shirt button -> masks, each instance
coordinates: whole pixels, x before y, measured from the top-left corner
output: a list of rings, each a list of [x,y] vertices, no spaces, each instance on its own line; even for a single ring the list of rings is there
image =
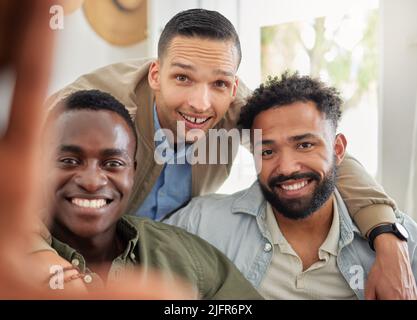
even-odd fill
[[[134,253],[131,253],[130,256],[133,261],[136,257]]]
[[[91,281],[93,280],[91,275],[85,275],[83,279],[85,283],[89,284],[89,283],[93,282]]]
[[[264,249],[265,252],[270,252],[272,250],[272,246],[269,242],[265,244]]]
[[[73,259],[71,262],[72,265],[78,267],[80,263],[81,262],[77,259]]]
[[[304,280],[302,275],[298,275],[296,278],[296,288],[299,289],[304,289],[305,287]]]

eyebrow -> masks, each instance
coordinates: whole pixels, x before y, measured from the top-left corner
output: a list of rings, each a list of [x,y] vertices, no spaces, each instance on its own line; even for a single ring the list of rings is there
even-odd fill
[[[100,152],[101,156],[105,157],[120,156],[125,157],[129,159],[131,158],[126,150],[122,149],[114,148],[109,148],[111,149],[106,149]]]
[[[295,142],[300,141],[306,139],[318,139],[318,136],[314,134],[310,133],[307,133],[305,134],[293,136],[289,138],[290,141]],[[270,145],[275,143],[275,141],[271,139],[265,139],[255,144],[255,146],[258,146],[259,144],[266,145]]]
[[[261,140],[263,141],[259,141],[254,144],[254,147],[256,147],[260,145],[267,145],[274,144],[274,140]]]
[[[171,67],[178,67],[183,69],[192,71],[196,71],[196,69],[194,66],[177,62],[173,62],[172,64],[171,62]],[[229,77],[234,77],[234,73],[229,71],[227,71],[220,69],[215,69],[213,72],[214,74],[219,75],[219,74],[222,75]]]
[[[108,157],[120,156],[125,157],[129,159],[131,158],[126,150],[115,148],[108,148],[110,149],[105,149],[100,152],[100,155],[105,158]],[[78,146],[74,145],[61,145],[59,148],[59,152],[62,153],[72,153],[81,155],[85,154],[82,148]]]
[[[82,148],[79,147],[75,145],[61,145],[60,147],[59,145],[58,151],[62,153],[66,152],[71,153],[82,154],[84,153],[82,149]]]
[[[194,66],[190,65],[177,62],[175,62],[171,63],[172,68],[173,67],[177,67],[188,70],[194,71],[197,69]]]
[[[295,142],[300,141],[306,139],[318,139],[318,136],[314,134],[310,133],[306,133],[306,134],[299,135],[290,137],[289,140]]]

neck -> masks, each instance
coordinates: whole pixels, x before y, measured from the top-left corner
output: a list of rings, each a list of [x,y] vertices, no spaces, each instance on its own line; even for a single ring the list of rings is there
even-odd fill
[[[333,219],[333,197],[331,196],[320,209],[311,214],[309,217],[299,220],[295,220],[287,218],[273,208],[274,214],[280,229],[283,235],[291,246],[301,259],[303,262],[303,270],[307,269],[308,267],[319,259],[318,254],[318,250],[325,240],[330,230]]]
[[[121,239],[117,236],[116,229],[116,225],[113,226],[105,232],[95,236],[89,237],[81,237],[71,232],[70,230],[56,222],[55,222],[52,229],[52,235],[61,241],[73,248],[83,256],[88,266],[111,264],[111,263],[116,257],[122,253],[123,249],[121,243]]]
[[[274,213],[281,230],[285,229],[289,231],[291,235],[293,234],[297,234],[297,238],[303,238],[307,241],[312,234],[317,235],[321,235],[326,237],[331,226],[333,215],[333,197],[330,197],[319,209],[306,218],[298,220],[291,219],[286,217],[273,208]]]

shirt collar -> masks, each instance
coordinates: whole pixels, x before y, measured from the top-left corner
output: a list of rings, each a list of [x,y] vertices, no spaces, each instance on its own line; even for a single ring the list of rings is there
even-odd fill
[[[339,248],[340,249],[352,242],[356,233],[359,237],[361,235],[360,231],[354,223],[342,198],[339,192],[336,187],[334,195],[338,210],[339,214],[340,231]]]
[[[242,192],[238,198],[234,200],[231,210],[232,210],[232,213],[244,213],[252,215],[256,217],[256,216],[260,215],[265,214],[264,210],[260,210],[266,206],[266,201],[263,195],[258,181],[255,181],[249,188]]]
[[[117,222],[117,232],[123,239],[127,244],[125,249],[119,257],[123,260],[128,259],[126,258],[131,257],[134,252],[139,240],[139,232],[132,223],[123,217]],[[58,254],[66,260],[72,263],[76,258],[78,261],[78,266],[81,272],[85,272],[85,271],[88,266],[86,266],[86,262],[83,256],[73,248],[66,244],[53,237],[52,238],[52,247],[56,250]]]
[[[139,240],[139,233],[135,226],[127,219],[124,218],[126,217],[122,217],[118,222],[117,227],[118,234],[122,237],[125,242],[127,242],[127,245],[124,251],[121,256],[123,258],[121,259],[125,259],[129,256],[134,252]]]
[[[266,208],[266,226],[270,233],[272,242],[275,245],[279,245],[281,252],[291,254],[295,254],[288,243],[281,231],[277,222],[271,206],[268,202]],[[319,250],[325,251],[337,257],[338,251],[340,230],[338,209],[337,207],[335,198],[333,196],[333,214],[332,223],[330,229],[326,238],[322,245],[320,246]]]
[[[255,181],[251,186],[240,194],[233,203],[231,210],[234,214],[242,213],[251,215],[255,217],[265,217],[266,211],[266,205],[267,203],[263,195],[258,181]],[[354,235],[355,233],[360,235],[360,231],[353,221],[349,214],[348,210],[337,188],[334,189],[334,207],[337,208],[339,223],[340,226],[339,231],[339,243],[338,248],[341,248],[353,241]],[[328,248],[331,252],[335,251]]]
[[[332,222],[329,231],[325,240],[320,247],[319,250],[325,251],[337,257],[339,245],[340,233],[339,212],[336,200],[334,196],[332,196],[333,207]]]
[[[290,247],[287,241],[281,231],[278,224],[274,213],[271,205],[267,201],[266,206],[266,216],[265,220],[266,224],[266,227],[270,234],[272,242],[272,244],[277,245],[279,245],[282,252],[291,253]]]
[[[86,268],[86,263],[84,257],[74,249],[68,245],[60,241],[54,237],[52,237],[52,241],[51,245],[53,249],[55,249],[59,256],[60,256],[74,265],[79,268],[80,272],[84,273]],[[77,261],[76,263],[74,262]]]

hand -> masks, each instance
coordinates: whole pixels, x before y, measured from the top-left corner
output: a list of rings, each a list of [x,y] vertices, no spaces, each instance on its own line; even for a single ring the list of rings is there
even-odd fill
[[[113,300],[117,299],[142,300],[193,300],[199,298],[198,290],[180,278],[173,276],[166,276],[159,271],[143,269],[139,267],[132,270],[125,270],[119,274],[118,280],[105,283],[100,281],[91,286],[85,284],[81,277],[76,277],[64,283],[61,289],[44,288],[41,290],[35,290],[29,293],[28,298],[33,297],[36,291],[36,299],[109,299]],[[44,268],[54,263],[65,267],[72,266],[67,262],[61,263],[62,258],[50,251],[36,252],[37,260],[38,272],[44,275],[48,273]],[[69,277],[78,273],[77,269],[69,269],[63,273],[65,278]],[[39,254],[43,254],[46,259],[44,264],[39,266]],[[44,284],[50,284],[47,280]]]
[[[142,269],[138,268],[134,270],[125,270],[120,276],[117,283],[113,282],[104,287],[103,290],[95,292],[89,294],[88,298],[93,299],[122,299],[135,300],[139,299],[144,300],[194,300],[199,298],[198,290],[182,279],[178,277],[165,276],[162,272],[156,270]]]
[[[375,238],[374,244],[376,252],[376,260],[369,273],[365,289],[365,299],[370,300],[378,299],[381,300],[404,300],[417,299],[417,292],[416,283],[411,268],[407,245],[406,241],[402,241],[392,234],[381,234]]]
[[[30,255],[33,228],[39,218],[36,214],[40,197],[39,177],[43,177],[40,166],[39,151],[41,143],[40,134],[42,121],[45,116],[45,109],[43,105],[46,94],[52,58],[52,32],[49,27],[49,8],[53,4],[52,0],[33,1],[29,0],[0,0],[0,73],[7,68],[13,71],[16,79],[11,106],[9,123],[5,134],[0,137],[0,293],[0,299],[42,298],[46,299],[61,298],[147,299],[186,299],[195,298],[194,291],[188,286],[177,280],[170,281],[160,274],[135,272],[111,287],[103,289],[100,293],[88,294],[82,280],[78,279],[65,283],[65,290],[51,291],[48,285],[51,265],[71,266],[69,263],[51,251],[40,252]]]
[[[1,1],[2,15],[8,18],[0,22],[0,48],[8,48],[7,52],[0,57],[0,72],[7,68],[13,72],[16,78],[10,112],[10,117],[7,130],[0,141],[0,280],[2,284],[0,295],[6,297],[25,292],[25,287],[32,270],[27,263],[26,237],[35,220],[36,202],[40,197],[39,190],[36,186],[36,177],[40,172],[37,166],[37,153],[39,153],[41,120],[44,115],[43,104],[48,84],[48,79],[52,57],[52,32],[49,28],[49,10],[52,0],[38,1],[26,1],[22,2],[10,1]]]

